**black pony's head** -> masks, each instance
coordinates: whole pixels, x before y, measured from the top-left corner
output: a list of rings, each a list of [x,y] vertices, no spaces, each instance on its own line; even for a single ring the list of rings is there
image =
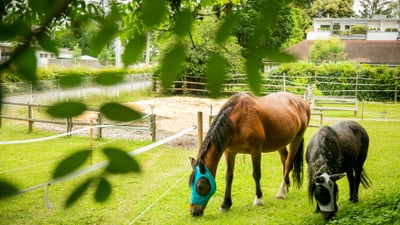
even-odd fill
[[[330,220],[336,213],[338,209],[337,205],[338,193],[338,187],[336,183],[337,180],[344,176],[344,174],[340,174],[328,175],[326,172],[317,177],[311,187],[312,187],[313,198],[317,201],[317,206],[316,211],[321,212],[325,220]]]

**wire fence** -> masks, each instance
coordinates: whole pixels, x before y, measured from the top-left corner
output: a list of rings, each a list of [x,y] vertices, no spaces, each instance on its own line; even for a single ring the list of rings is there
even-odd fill
[[[363,77],[358,75],[345,77],[329,76],[289,76],[285,74],[278,75],[268,74],[263,74],[261,78],[261,94],[267,94],[280,91],[287,91],[302,95],[312,89],[312,95],[335,96],[353,96],[360,100],[394,102],[397,103],[400,99],[398,92],[400,88],[400,77],[392,79]],[[172,87],[166,91],[176,94],[184,94],[207,95],[208,91],[208,84],[204,77],[184,76],[179,80],[175,81]],[[245,74],[230,75],[226,79],[226,83],[222,85],[221,93],[229,95],[241,91],[251,91]],[[156,79],[153,83],[153,89],[159,91],[163,91],[159,82]]]
[[[0,87],[4,98],[6,101],[40,103],[48,101],[58,101],[65,100],[69,98],[74,98],[83,99],[89,95],[100,94],[109,97],[119,97],[120,93],[123,92],[132,91],[140,89],[147,89],[151,84],[151,74],[132,74],[128,75],[121,76],[121,81],[115,85],[109,86],[104,86],[100,85],[95,81],[95,77],[82,77],[79,85],[72,87],[63,87],[59,80],[41,80],[34,82],[24,82],[2,83]]]

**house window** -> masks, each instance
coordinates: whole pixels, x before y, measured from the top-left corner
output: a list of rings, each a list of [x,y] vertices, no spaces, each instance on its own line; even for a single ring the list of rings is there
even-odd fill
[[[320,30],[330,30],[330,25],[320,25]]]

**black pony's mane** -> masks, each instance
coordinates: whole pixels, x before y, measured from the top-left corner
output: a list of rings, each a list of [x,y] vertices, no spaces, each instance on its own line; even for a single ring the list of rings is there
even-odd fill
[[[233,108],[237,103],[240,97],[247,95],[248,96],[254,96],[249,93],[238,93],[230,98],[222,107],[210,126],[209,130],[199,150],[199,158],[201,159],[208,149],[210,144],[214,144],[217,151],[220,153],[224,150],[232,135],[235,131],[235,128],[232,122],[229,118],[229,116]]]

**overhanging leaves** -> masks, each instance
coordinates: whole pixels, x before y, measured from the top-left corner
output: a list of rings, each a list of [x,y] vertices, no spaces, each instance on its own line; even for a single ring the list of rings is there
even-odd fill
[[[102,23],[101,30],[94,37],[91,42],[91,53],[96,56],[99,54],[109,41],[111,41],[118,30],[118,26],[114,22],[108,21]]]
[[[106,169],[106,171],[115,174],[123,174],[131,172],[140,172],[140,168],[138,163],[130,156],[125,152],[119,149],[115,148],[106,148],[103,150],[105,154],[109,159],[109,164]]]
[[[260,94],[262,79],[261,80],[260,65],[260,59],[254,56],[249,56],[246,60],[246,65],[247,77],[249,85],[253,92],[257,95],[259,95]]]
[[[8,196],[17,192],[18,190],[14,185],[10,184],[10,183],[3,180],[0,180],[0,199],[4,197]]]
[[[41,45],[41,47],[47,51],[55,53],[58,52],[58,51],[55,45],[49,36],[44,32],[40,35],[40,36],[38,40],[39,44]]]
[[[184,63],[185,59],[185,50],[184,46],[180,43],[175,43],[168,51],[161,60],[160,71],[160,78],[162,82],[162,85],[164,89],[170,88],[174,80],[178,77],[181,70],[182,64]]]
[[[190,30],[193,22],[193,16],[189,9],[184,9],[186,10],[181,11],[178,15],[175,22],[174,30],[173,30],[175,34],[176,34],[179,36],[183,36],[189,33]]]
[[[144,25],[148,27],[152,27],[160,25],[163,20],[166,16],[168,12],[166,4],[167,1],[163,0],[147,0],[143,2],[142,20]]]
[[[61,161],[57,166],[52,176],[53,179],[65,176],[74,171],[80,167],[86,162],[89,157],[90,153],[90,150],[82,150],[77,152],[76,152]]]
[[[219,44],[222,44],[232,33],[232,32],[236,26],[239,22],[240,17],[238,13],[233,13],[229,15],[228,15],[223,22],[218,30],[216,34],[215,42]]]
[[[135,62],[141,57],[144,50],[145,50],[146,44],[147,39],[145,35],[139,34],[133,37],[128,43],[125,47],[124,53],[122,56],[122,60],[123,62],[125,67],[126,67]]]
[[[68,118],[80,115],[81,114],[86,110],[86,105],[79,102],[69,101],[67,102],[61,102],[49,107],[47,110],[47,113],[55,117],[62,118]]]
[[[24,49],[24,51],[16,56],[15,60],[15,64],[17,72],[21,74],[23,76],[28,80],[33,81],[37,80],[36,75],[37,63],[37,59],[35,53],[35,49],[31,47],[27,47],[29,48]]]
[[[112,190],[112,187],[109,181],[104,177],[102,177],[99,183],[95,193],[95,200],[98,202],[102,202],[106,201],[111,194]]]
[[[81,84],[81,76],[77,74],[73,74],[69,75],[60,77],[59,82],[61,87],[71,87],[80,86]]]
[[[106,86],[113,85],[117,84],[123,80],[123,76],[119,75],[121,74],[110,72],[101,72],[95,79],[96,83]]]
[[[142,113],[126,106],[118,103],[106,103],[101,107],[100,111],[108,118],[112,120],[126,122],[136,120],[142,117]]]
[[[225,74],[226,76],[227,71],[226,67],[227,61],[225,58],[218,54],[214,54],[211,58],[207,64],[207,69],[206,73],[208,80],[208,86],[210,90],[213,97],[216,97],[220,92],[221,87],[224,82]]]
[[[65,206],[68,207],[69,207],[78,200],[80,196],[82,196],[89,187],[91,183],[93,180],[94,179],[90,178],[77,187],[74,192],[71,193],[67,199]]]

